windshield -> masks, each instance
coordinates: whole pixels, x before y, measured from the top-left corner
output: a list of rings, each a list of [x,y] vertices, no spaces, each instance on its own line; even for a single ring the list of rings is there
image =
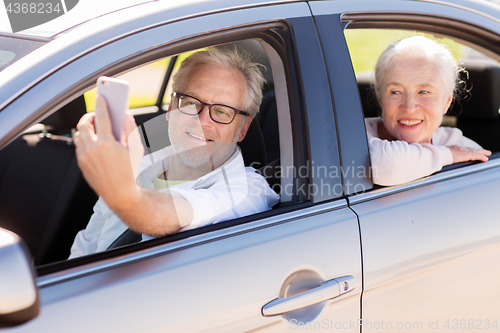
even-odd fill
[[[1,71],[13,63],[34,50],[38,48],[46,43],[46,41],[25,39],[2,36],[0,36],[0,71]]]

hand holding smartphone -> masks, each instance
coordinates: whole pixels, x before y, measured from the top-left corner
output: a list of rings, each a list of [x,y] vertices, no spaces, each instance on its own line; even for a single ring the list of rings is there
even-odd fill
[[[112,127],[112,133],[117,141],[121,141],[124,125],[124,121],[125,113],[128,107],[129,95],[128,97],[129,91],[128,82],[124,80],[103,76],[102,76],[97,79],[97,94],[103,96],[107,103],[110,118]]]

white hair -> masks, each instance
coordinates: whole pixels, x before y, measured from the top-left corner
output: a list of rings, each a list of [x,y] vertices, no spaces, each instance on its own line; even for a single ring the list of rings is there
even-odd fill
[[[456,96],[459,82],[459,73],[464,69],[460,67],[447,46],[424,36],[412,36],[397,41],[388,46],[379,58],[375,67],[375,92],[377,97],[381,98],[381,85],[385,77],[388,68],[390,68],[396,60],[403,58],[420,59],[429,59],[436,67],[437,71],[437,75],[441,77],[445,89]]]

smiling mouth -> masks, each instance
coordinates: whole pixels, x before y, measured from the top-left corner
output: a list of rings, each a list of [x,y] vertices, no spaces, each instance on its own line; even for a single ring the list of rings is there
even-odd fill
[[[419,124],[422,123],[423,120],[399,120],[398,122],[403,125],[408,126],[414,126]]]
[[[187,133],[187,134],[196,139],[208,142],[211,141],[213,141],[208,139],[207,139],[203,137],[201,137],[192,133],[188,132]]]

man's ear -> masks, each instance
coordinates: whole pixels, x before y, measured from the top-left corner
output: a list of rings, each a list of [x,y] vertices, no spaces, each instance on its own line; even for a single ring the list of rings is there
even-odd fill
[[[248,116],[247,118],[248,118],[242,126],[239,133],[238,142],[240,142],[244,139],[252,121],[253,121],[253,117]]]
[[[169,104],[166,115],[166,120],[169,121],[169,120],[171,109],[172,102],[170,103]]]

